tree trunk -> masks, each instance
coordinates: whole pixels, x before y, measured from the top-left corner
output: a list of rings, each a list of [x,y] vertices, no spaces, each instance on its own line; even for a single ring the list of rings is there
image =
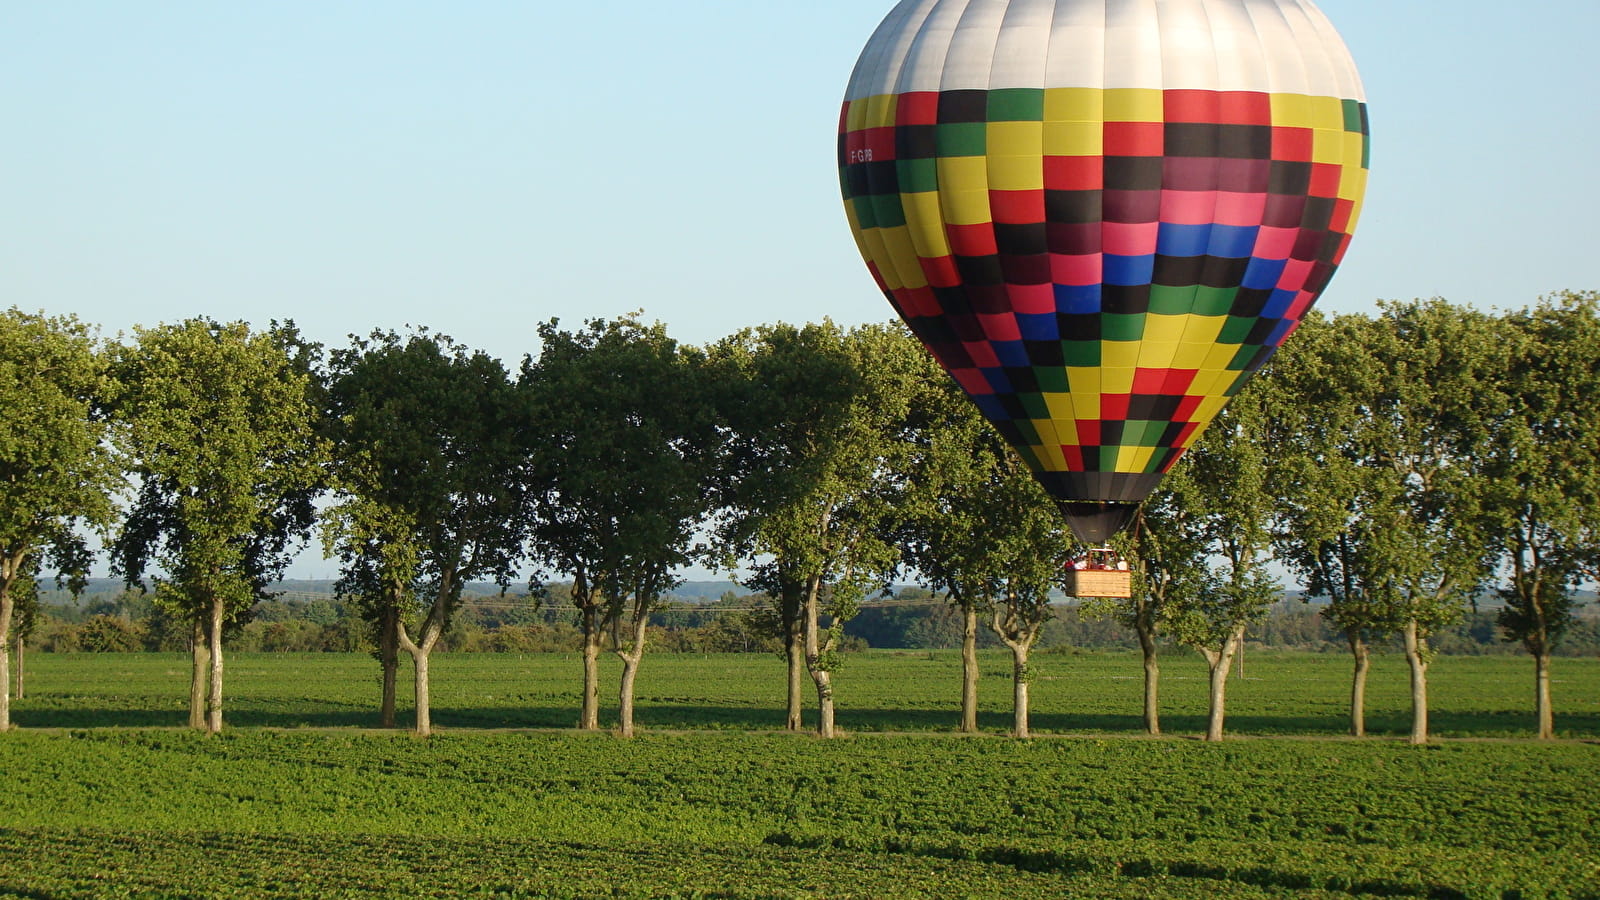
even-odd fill
[[[800,731],[803,727],[802,715],[803,699],[803,687],[806,669],[804,635],[802,629],[790,622],[786,644],[786,651],[788,674],[786,719],[785,728],[790,731]]]
[[[975,607],[969,603],[963,605],[963,631],[962,654],[963,676],[961,706],[961,720],[960,731],[964,733],[974,733],[978,732],[977,715],[977,693],[980,673],[977,652],[978,615]]]
[[[191,623],[191,684],[189,718],[188,726],[203,731],[206,727],[207,672],[209,668],[209,647],[204,618],[196,614]]]
[[[449,616],[450,588],[449,579],[445,579],[422,627],[421,641],[413,641],[403,622],[397,618],[396,634],[398,643],[412,658],[414,674],[415,733],[422,738],[432,735],[430,680],[429,664],[432,651],[442,636]]]
[[[1536,712],[1538,739],[1549,740],[1555,737],[1550,689],[1550,676],[1551,656],[1548,650],[1534,655],[1536,674]]]
[[[0,587],[0,733],[10,729],[11,675],[10,651],[11,643],[11,629],[15,603],[10,594],[10,586],[9,582]],[[21,681],[20,673],[21,653],[18,657],[19,667],[19,686]]]
[[[1410,668],[1410,682],[1412,702],[1413,722],[1409,742],[1414,745],[1427,744],[1429,737],[1427,689],[1427,673],[1428,663],[1424,657],[1426,640],[1420,635],[1417,621],[1413,619],[1407,622],[1403,630],[1406,657]]]
[[[418,736],[425,737],[431,736],[432,731],[431,720],[431,709],[430,652],[419,650],[409,651],[413,661],[414,679],[415,732]]]
[[[225,601],[219,596],[212,599],[207,636],[209,643],[209,688],[206,707],[206,731],[210,734],[218,734],[223,728],[223,681],[224,665],[222,644],[225,618]]]
[[[634,701],[636,677],[645,648],[648,617],[647,610],[639,610],[632,624],[631,649],[625,651],[619,648],[616,652],[623,664],[619,693],[619,733],[621,737],[630,738],[634,736]]]
[[[1147,733],[1153,735],[1161,734],[1158,697],[1159,681],[1159,649],[1152,629],[1142,626],[1137,631],[1143,657],[1144,683],[1143,717]]]
[[[25,698],[26,673],[25,663],[26,657],[26,641],[21,634],[15,638],[15,660],[14,699],[21,700]]]
[[[599,660],[602,639],[598,608],[590,602],[581,612],[583,669],[583,692],[581,704],[579,729],[585,731],[599,731],[598,702]]]
[[[819,715],[817,734],[824,739],[835,737],[834,695],[831,679],[831,672],[824,664],[824,654],[833,648],[824,646],[820,634],[820,584],[814,579],[807,587],[804,606],[805,613],[804,640],[806,664],[817,690]]]
[[[1367,678],[1370,667],[1370,648],[1357,631],[1352,631],[1346,634],[1354,660],[1354,666],[1352,678],[1350,715],[1350,733],[1357,738],[1366,736],[1365,719],[1365,697]]]
[[[1013,707],[1014,721],[1013,736],[1022,739],[1032,738],[1029,722],[1029,685],[1030,677],[1027,667],[1030,645],[1024,642],[1007,640],[1013,656]]]
[[[1225,695],[1227,679],[1234,659],[1244,639],[1245,627],[1241,625],[1229,634],[1220,651],[1204,651],[1210,670],[1210,689],[1208,723],[1205,740],[1211,742],[1219,742],[1223,740],[1225,717]]]
[[[383,679],[380,715],[382,728],[396,728],[396,715],[399,643],[398,630],[400,622],[398,609],[391,606],[382,611],[380,618],[379,652]]]

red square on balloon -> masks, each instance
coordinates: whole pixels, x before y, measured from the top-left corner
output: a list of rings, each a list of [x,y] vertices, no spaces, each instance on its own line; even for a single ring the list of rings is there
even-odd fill
[[[1044,169],[1044,183],[1046,190],[1069,191],[1102,190],[1104,185],[1104,167],[1103,158],[1099,156],[1046,156],[1043,161]]]
[[[1046,221],[1044,192],[1040,190],[990,190],[989,195],[993,222],[1005,224],[1038,224]]]
[[[1167,90],[1163,94],[1164,116],[1166,122],[1193,123],[1216,123],[1221,121],[1221,99],[1223,95],[1218,92],[1201,90]]]
[[[1231,91],[1221,93],[1219,97],[1221,116],[1218,121],[1225,124],[1271,125],[1271,99],[1269,93],[1252,91]]]
[[[956,287],[962,282],[959,270],[953,257],[948,255],[941,257],[921,259],[924,274],[931,286],[943,288]]]
[[[993,225],[988,223],[969,225],[946,225],[946,232],[953,253],[958,256],[980,257],[996,255],[998,251]]]
[[[1272,159],[1281,161],[1310,162],[1313,157],[1314,135],[1313,129],[1277,126],[1272,128]]]
[[[1338,196],[1340,182],[1343,172],[1343,166],[1336,164],[1328,164],[1316,163],[1312,167],[1309,196],[1325,198],[1334,198]]]
[[[929,91],[901,93],[896,99],[896,124],[901,126],[916,125],[935,125],[938,121],[939,93]]]
[[[1159,122],[1107,122],[1104,126],[1104,136],[1103,151],[1105,156],[1148,157],[1159,157],[1164,155],[1165,143],[1165,125]]]

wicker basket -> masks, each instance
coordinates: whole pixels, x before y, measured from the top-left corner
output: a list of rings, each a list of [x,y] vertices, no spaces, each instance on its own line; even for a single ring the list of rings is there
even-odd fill
[[[1066,593],[1070,596],[1082,598],[1094,597],[1125,598],[1131,597],[1131,574],[1128,570],[1105,569],[1067,570]]]

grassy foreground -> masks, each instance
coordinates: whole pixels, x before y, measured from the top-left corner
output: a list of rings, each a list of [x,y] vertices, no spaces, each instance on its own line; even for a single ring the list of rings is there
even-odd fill
[[[1600,891],[1600,793],[1593,790],[1600,746],[1470,742],[1417,750],[1393,742],[1057,740],[1018,742],[995,738],[857,736],[832,743],[782,735],[656,734],[626,742],[603,735],[504,733],[450,734],[426,741],[369,732],[240,731],[210,739],[186,732],[97,730],[55,734],[17,733],[0,740],[0,894],[55,896],[544,896],[881,897],[1240,896],[1586,897]]]
[[[944,653],[853,656],[840,676],[841,723],[855,734],[832,743],[767,731],[780,716],[781,664],[769,657],[650,657],[641,674],[641,715],[652,731],[632,741],[563,730],[576,716],[576,659],[450,655],[435,662],[439,720],[451,730],[426,741],[371,729],[375,665],[364,656],[230,658],[230,731],[213,738],[161,726],[182,724],[183,657],[33,657],[29,696],[15,711],[23,730],[0,737],[0,896],[39,897],[1074,897],[1600,897],[1599,660],[1558,660],[1557,703],[1568,740],[1548,744],[1497,739],[1527,730],[1525,659],[1441,659],[1435,670],[1435,724],[1467,740],[1414,749],[1393,740],[1342,740],[1344,663],[1335,657],[1253,655],[1231,693],[1234,731],[1295,737],[1208,745],[1187,739],[1122,739],[1138,730],[1137,658],[1120,654],[1042,657],[1035,689],[1040,727],[1089,737],[1027,741],[934,734],[953,719],[955,657]],[[1204,672],[1178,657],[1166,664],[1169,729],[1199,729]],[[1373,681],[1373,725],[1404,732],[1404,667],[1384,659]],[[1004,729],[1007,666],[986,656],[986,726]]]

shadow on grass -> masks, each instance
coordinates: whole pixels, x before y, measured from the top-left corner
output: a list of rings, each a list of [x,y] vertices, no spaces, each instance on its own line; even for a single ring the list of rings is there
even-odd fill
[[[636,724],[643,729],[699,731],[782,731],[786,712],[778,708],[735,708],[700,705],[643,705],[636,710]],[[20,728],[62,729],[85,728],[182,728],[188,723],[186,710],[96,708],[13,709],[13,723]],[[573,729],[578,724],[577,706],[502,707],[435,707],[431,715],[437,728],[467,731],[474,729]],[[321,728],[380,729],[377,709],[280,710],[241,706],[224,710],[226,726],[244,728]],[[954,733],[960,718],[954,710],[839,708],[836,721],[841,731],[865,733]],[[1437,711],[1429,716],[1433,733],[1439,737],[1531,738],[1535,724],[1531,712]],[[1226,732],[1239,735],[1337,737],[1347,734],[1348,721],[1344,716],[1234,715],[1227,717]],[[1037,734],[1077,734],[1135,736],[1145,733],[1142,718],[1137,715],[1034,713],[1029,724]],[[1600,713],[1557,714],[1557,735],[1575,739],[1600,739]],[[1410,730],[1410,715],[1387,712],[1368,715],[1368,734],[1374,737],[1404,737]],[[1162,717],[1163,734],[1174,736],[1198,735],[1206,729],[1205,715],[1169,714]],[[980,712],[979,727],[982,732],[1001,734],[1011,731],[1013,721],[1010,712]],[[402,705],[397,716],[397,729],[410,729],[415,721],[413,709]],[[616,708],[601,707],[600,720],[603,730],[616,726]],[[815,729],[816,711],[806,710],[802,731]]]

